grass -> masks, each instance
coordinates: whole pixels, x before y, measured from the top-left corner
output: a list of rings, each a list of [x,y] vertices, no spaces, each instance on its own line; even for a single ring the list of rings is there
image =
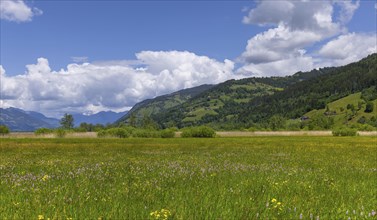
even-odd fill
[[[377,206],[377,157],[376,137],[248,137],[242,138],[187,139],[98,139],[94,138],[34,139],[0,139],[0,219],[36,219],[40,218],[61,219],[170,219],[254,219],[258,218],[269,219],[315,219],[375,219]]]

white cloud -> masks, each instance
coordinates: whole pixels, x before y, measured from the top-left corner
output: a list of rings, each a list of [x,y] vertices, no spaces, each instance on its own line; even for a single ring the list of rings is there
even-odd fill
[[[256,24],[262,26],[271,27],[264,32],[260,33],[249,39],[245,50],[238,60],[242,62],[246,65],[237,71],[241,73],[261,76],[280,75],[292,74],[298,71],[307,70],[317,65],[318,61],[314,62],[310,54],[306,54],[306,49],[321,41],[347,32],[346,24],[351,20],[355,11],[359,6],[359,1],[354,2],[350,0],[318,1],[292,0],[283,0],[279,1],[259,1],[256,7],[250,10],[247,16],[242,19],[245,24]]]
[[[69,64],[65,70],[53,71],[49,68],[48,60],[44,58],[39,58],[37,64],[27,65],[27,70],[25,75],[9,76],[5,75],[5,70],[1,69],[1,92],[4,105],[39,111],[51,116],[58,116],[65,112],[82,112],[106,110],[122,110],[133,105],[137,102],[160,95],[203,84],[212,84],[219,83],[233,77],[234,62],[226,60],[222,63],[204,56],[198,56],[189,52],[172,51],[164,52],[143,51],[135,55],[139,62],[144,64],[146,68],[137,68],[130,65],[97,65],[92,63],[76,64]]]
[[[339,14],[338,20],[343,24],[345,24],[349,22],[352,18],[355,11],[359,8],[360,4],[360,1],[358,0],[356,2],[352,2],[352,0],[336,0],[335,3],[339,5],[341,10]]]
[[[348,33],[350,34],[342,35],[324,45],[318,52],[322,59],[322,66],[338,66],[343,65],[360,60],[368,55],[373,53],[377,53],[377,34],[364,34]]]
[[[311,71],[314,67],[314,62],[312,57],[301,55],[303,56],[278,60],[266,63],[261,63],[257,64],[251,63],[246,65],[242,67],[237,70],[237,74],[240,74],[248,77],[252,76],[255,77],[278,76],[282,76],[291,75],[299,71]]]
[[[287,27],[283,25],[279,25],[279,27],[267,30],[268,31],[258,34],[249,40],[245,51],[240,58],[247,63],[253,63],[255,64],[276,61],[283,59],[295,57],[300,55],[300,50],[316,41],[320,40],[322,36],[313,32],[307,32],[299,30],[292,31]]]
[[[0,18],[6,20],[17,22],[24,22],[31,21],[33,16],[37,16],[42,14],[43,13],[40,9],[36,8],[32,8],[25,4],[26,3],[22,0],[1,0],[0,3]]]

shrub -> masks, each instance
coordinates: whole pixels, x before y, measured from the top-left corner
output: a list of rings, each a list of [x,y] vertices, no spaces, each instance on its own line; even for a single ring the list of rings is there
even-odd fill
[[[165,129],[161,131],[160,132],[160,136],[163,138],[174,138],[175,136],[175,131],[172,129]]]
[[[107,131],[105,130],[99,130],[97,133],[97,137],[101,138],[105,138],[104,137],[108,136]]]
[[[10,132],[8,127],[4,125],[0,125],[0,135],[4,135],[9,133]]]
[[[106,131],[109,136],[121,138],[126,138],[130,136],[130,134],[126,129],[120,128],[111,128]]]
[[[373,112],[374,108],[374,103],[370,101],[368,102],[367,102],[365,111],[366,113],[370,113]]]
[[[54,132],[52,129],[46,128],[38,128],[38,129],[34,131],[35,136],[36,135],[40,135],[51,134]]]
[[[142,138],[156,138],[161,137],[161,136],[160,132],[154,130],[144,129],[137,129],[133,131],[132,135],[133,137]]]
[[[64,138],[66,136],[67,132],[67,131],[61,128],[57,129],[55,131],[55,137],[62,138]]]
[[[333,136],[356,136],[357,134],[357,130],[355,129],[350,128],[346,127],[342,127],[344,128],[339,128],[332,131]]]
[[[187,128],[182,131],[181,137],[198,137],[202,138],[207,137],[215,137],[216,133],[215,132],[212,128],[205,126],[201,126],[199,127],[195,127]]]
[[[127,138],[131,135],[129,131],[127,129],[121,128],[109,128],[111,129],[103,130],[99,130],[97,133],[97,137],[101,138],[108,137],[126,138]]]

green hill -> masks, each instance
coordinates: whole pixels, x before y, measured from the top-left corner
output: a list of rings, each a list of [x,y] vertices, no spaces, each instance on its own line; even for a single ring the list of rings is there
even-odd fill
[[[181,90],[170,94],[157,97],[153,99],[148,99],[136,104],[128,113],[115,122],[117,124],[129,124],[131,118],[133,118],[136,125],[139,125],[144,117],[148,117],[154,115],[185,102],[189,99],[213,87],[213,85],[202,85],[197,87]]]
[[[357,62],[341,67],[322,68],[308,72],[299,72],[291,76],[284,77],[250,78],[238,80],[230,80],[184,97],[172,94],[145,101],[136,105],[126,116],[118,121],[119,124],[128,123],[133,111],[139,122],[142,117],[148,116],[162,128],[171,127],[183,127],[201,125],[208,125],[215,128],[224,130],[249,128],[264,129],[329,129],[335,126],[359,124],[369,124],[373,126],[372,117],[373,113],[364,113],[368,102],[373,102],[376,109],[377,89],[377,54],[373,54]],[[341,107],[346,109],[348,104],[353,104],[357,109],[357,112],[354,107],[351,117],[346,110],[341,111]],[[316,121],[325,124],[321,127],[312,126]],[[345,123],[339,118],[344,117],[346,113],[348,118]],[[299,120],[302,116],[309,117],[309,120]],[[330,115],[330,111],[336,111],[335,115]],[[314,117],[314,115],[322,115],[326,118],[320,117]],[[325,125],[327,119],[329,126]]]
[[[333,121],[333,127],[351,126],[360,130],[371,130],[377,126],[377,99],[366,101],[363,97],[361,92],[355,93],[327,104],[326,108],[317,110],[313,110],[305,114],[309,120],[311,119],[325,116]],[[371,102],[373,105],[373,111],[370,112],[366,112],[366,108],[367,102]]]

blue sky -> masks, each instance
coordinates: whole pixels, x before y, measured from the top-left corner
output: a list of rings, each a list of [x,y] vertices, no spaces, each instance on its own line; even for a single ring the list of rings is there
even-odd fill
[[[103,110],[120,111],[132,107],[136,102],[185,88],[207,83],[218,83],[228,79],[256,76],[291,75],[298,71],[304,71],[326,66],[337,66],[356,61],[376,51],[376,2],[348,0],[342,1],[315,1],[303,2],[299,0],[263,1],[43,1],[1,0],[0,69],[2,78],[1,85],[1,107],[19,107],[28,110],[36,110],[52,116],[57,116],[65,112],[86,112],[93,113]]]
[[[219,60],[234,59],[242,53],[249,38],[262,30],[263,28],[242,24],[242,18],[245,14],[240,10],[254,3],[245,1],[206,1],[202,2],[196,1],[175,2],[171,1],[76,1],[36,1],[32,5],[43,10],[43,14],[34,18],[32,22],[22,23],[17,23],[1,20],[1,42],[2,64],[9,74],[19,74],[24,72],[26,64],[34,63],[37,57],[48,57],[52,68],[57,69],[63,68],[72,61],[71,57],[88,57],[89,61],[104,60],[112,60],[135,59],[135,53],[145,50],[159,51],[178,50],[186,50],[199,55],[205,55]]]

